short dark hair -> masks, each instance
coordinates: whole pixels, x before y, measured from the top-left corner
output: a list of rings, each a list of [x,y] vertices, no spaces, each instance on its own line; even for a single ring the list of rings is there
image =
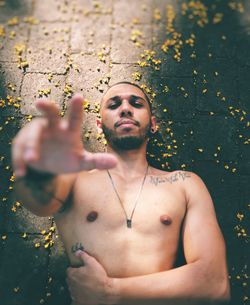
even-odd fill
[[[108,88],[104,94],[105,95],[109,89],[117,85],[122,84],[126,84],[136,87],[142,91],[146,99],[146,100],[148,103],[150,109],[151,115],[152,113],[152,105],[150,100],[147,94],[144,89],[137,84],[127,81],[122,81],[118,82],[114,84],[113,84],[110,86]]]

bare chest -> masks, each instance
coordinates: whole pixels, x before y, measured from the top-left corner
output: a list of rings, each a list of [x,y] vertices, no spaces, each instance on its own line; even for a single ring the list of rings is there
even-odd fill
[[[172,265],[178,245],[181,225],[185,215],[186,209],[185,197],[181,188],[175,186],[162,183],[154,184],[149,176],[147,178],[144,186],[138,197],[140,183],[123,185],[122,182],[116,185],[119,198],[116,192],[108,180],[94,184],[92,180],[89,185],[78,185],[74,195],[74,201],[69,211],[57,219],[57,225],[62,237],[68,253],[73,262],[73,257],[74,247],[81,245],[96,257],[101,260],[109,270],[113,270],[115,275],[120,265],[114,263],[118,257],[127,262],[125,266],[131,266],[130,272],[137,270],[139,275],[144,270],[149,272],[168,268]],[[139,262],[142,256],[145,262],[140,266]],[[148,270],[144,265],[150,265],[153,269]],[[129,219],[131,222],[131,226],[126,225]]]
[[[154,234],[162,229],[179,227],[183,219],[186,209],[185,197],[182,191],[182,189],[167,183],[159,182],[155,183],[155,181],[152,177],[148,176],[143,187],[138,183],[128,183],[118,182],[114,185],[108,181],[94,185],[89,185],[88,189],[79,187],[76,191],[74,199],[73,208],[71,212],[77,222],[82,226],[94,227],[99,226],[108,230],[115,230],[124,226],[131,227],[143,233]]]

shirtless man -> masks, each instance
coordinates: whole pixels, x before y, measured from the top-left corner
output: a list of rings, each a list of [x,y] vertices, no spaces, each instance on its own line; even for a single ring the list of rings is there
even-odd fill
[[[13,141],[12,152],[13,165],[17,178],[15,189],[19,200],[36,215],[54,217],[72,267],[68,269],[68,282],[74,304],[159,304],[190,304],[194,304],[194,300],[228,300],[230,296],[224,241],[218,225],[211,197],[201,178],[193,172],[179,170],[168,172],[151,167],[146,160],[146,148],[149,135],[156,131],[156,120],[152,114],[148,98],[140,88],[128,83],[118,83],[110,88],[103,97],[100,110],[101,118],[97,120],[98,130],[106,135],[108,154],[92,154],[85,151],[81,140],[82,110],[82,99],[78,94],[72,98],[67,119],[61,119],[56,104],[45,100],[38,101],[36,105],[45,117],[35,119],[21,130]],[[186,264],[180,267],[174,268],[180,239],[182,239]]]

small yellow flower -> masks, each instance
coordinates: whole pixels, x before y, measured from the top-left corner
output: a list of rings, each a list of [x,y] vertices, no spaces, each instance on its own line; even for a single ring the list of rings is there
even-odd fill
[[[16,287],[12,289],[14,290],[13,291],[16,293],[18,293],[20,291],[20,287]]]
[[[244,214],[242,214],[238,212],[236,216],[241,222],[244,217]]]
[[[17,209],[16,208],[15,206],[12,206],[11,211],[15,213]]]
[[[18,25],[20,20],[19,21],[19,17],[16,16],[12,18],[7,21],[7,24],[10,26]]]

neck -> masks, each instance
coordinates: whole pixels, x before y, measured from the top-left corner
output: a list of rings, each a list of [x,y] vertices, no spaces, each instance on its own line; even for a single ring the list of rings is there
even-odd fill
[[[124,151],[126,150],[116,150],[108,144],[107,151],[108,152],[113,154],[117,157],[118,161],[117,166],[110,172],[116,173],[124,177],[135,177],[135,176],[144,174],[148,164],[146,157],[146,149],[147,143],[144,143],[140,148],[132,150]]]

